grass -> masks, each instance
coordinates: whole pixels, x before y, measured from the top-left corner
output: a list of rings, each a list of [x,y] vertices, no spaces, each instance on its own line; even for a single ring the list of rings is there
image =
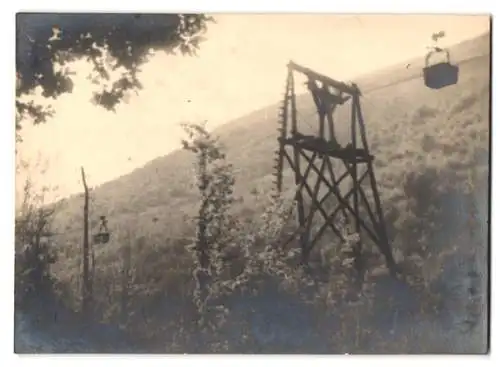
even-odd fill
[[[484,245],[486,237],[470,233],[466,225],[472,205],[480,206],[481,221],[485,220],[488,181],[490,60],[489,55],[461,64],[459,84],[437,91],[426,90],[420,77],[364,94],[362,103],[370,147],[375,157],[375,170],[392,244],[400,261],[414,267],[419,262],[425,288],[440,287],[440,292],[451,287],[449,280],[455,278],[459,282],[467,277],[463,268],[455,263],[466,258],[471,249],[471,241]],[[110,323],[119,323],[120,306],[117,302],[121,289],[122,249],[125,243],[132,246],[132,298],[130,324],[141,325],[136,331],[158,342],[157,348],[176,344],[165,335],[171,326],[164,320],[165,308],[169,308],[172,319],[185,317],[182,306],[190,276],[190,261],[185,250],[186,242],[178,239],[193,235],[194,227],[189,224],[196,211],[197,199],[192,172],[192,156],[184,151],[177,151],[153,161],[129,174],[95,189],[93,212],[107,214],[113,235],[111,243],[97,250],[96,290],[99,294],[98,305],[103,320]],[[264,196],[272,190],[273,154],[277,147],[276,136],[278,104],[249,114],[216,130],[227,150],[228,159],[236,168],[236,192],[240,199],[235,211],[250,219],[260,214],[265,206]],[[60,255],[58,263],[52,269],[62,287],[68,290],[65,296],[75,308],[78,304],[79,250],[81,238],[81,198],[66,199],[56,220],[58,232],[66,232],[58,241]],[[361,78],[359,85],[367,90],[392,83],[404,74],[400,66]],[[455,47],[455,54],[464,57],[489,54],[489,39],[484,37]],[[315,123],[313,103],[309,96],[301,96],[298,103],[299,116],[304,131]],[[408,345],[402,346],[401,338],[383,334],[384,347],[378,344],[378,351],[409,352],[417,350]],[[444,352],[451,350],[440,340],[421,346],[420,350]],[[406,324],[397,335],[416,340],[425,340],[428,336],[415,324],[417,336],[411,337]],[[337,118],[341,136],[349,133],[345,127],[349,111],[341,108]],[[360,351],[368,351],[360,339],[373,340],[356,328],[355,343]],[[484,345],[470,343],[460,348],[455,345],[453,350],[477,352],[484,349]],[[442,300],[443,308],[448,310],[452,302],[458,308],[457,313],[464,314],[466,309],[456,301]],[[394,288],[394,284],[383,286],[385,280],[380,280],[380,292]],[[484,252],[478,266],[484,272],[487,265]],[[285,184],[291,190],[291,172],[287,170]],[[418,324],[423,325],[432,319],[426,316]],[[484,340],[485,328],[477,338]],[[472,185],[472,193],[466,191]]]

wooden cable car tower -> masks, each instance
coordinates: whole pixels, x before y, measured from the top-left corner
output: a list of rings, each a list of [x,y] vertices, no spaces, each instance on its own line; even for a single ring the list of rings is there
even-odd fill
[[[286,162],[291,168],[295,176],[297,216],[298,228],[284,244],[287,244],[299,235],[303,263],[307,265],[311,251],[328,228],[339,238],[344,239],[341,228],[337,228],[334,222],[338,215],[342,215],[352,230],[359,234],[363,233],[374,242],[384,256],[389,270],[393,275],[398,271],[389,243],[373,167],[373,158],[369,150],[360,103],[361,93],[356,85],[350,85],[337,81],[290,61],[288,65],[288,75],[284,100],[280,113],[279,144],[276,166],[277,190],[281,193],[283,182],[283,171]],[[294,78],[294,72],[302,73],[308,78],[307,86],[312,95],[319,116],[319,130],[316,136],[300,134],[298,127]],[[337,106],[347,103],[351,102],[351,132],[348,144],[344,148],[337,142],[333,115]],[[319,230],[313,231],[312,218],[318,211],[325,221]],[[341,194],[340,183],[348,179],[352,184],[351,189],[345,194]],[[332,195],[336,200],[336,208],[328,212],[325,202]],[[361,184],[368,180],[373,199],[371,203]],[[313,188],[308,182],[308,176],[312,170],[317,174],[317,181]],[[307,194],[311,200],[311,209],[306,214],[304,198]],[[334,167],[335,159],[342,165],[344,172],[335,172]],[[319,190],[322,185],[326,186],[328,192],[320,198]],[[367,218],[363,218],[360,214],[361,207],[365,210]],[[361,243],[356,246],[360,254]],[[300,167],[305,159],[306,167]]]

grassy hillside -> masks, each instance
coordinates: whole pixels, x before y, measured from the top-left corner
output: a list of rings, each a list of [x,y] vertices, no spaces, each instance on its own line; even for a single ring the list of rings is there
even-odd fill
[[[360,90],[382,88],[364,95],[362,103],[371,149],[376,158],[376,173],[381,192],[386,201],[403,194],[402,182],[397,182],[407,173],[420,170],[417,166],[462,168],[469,166],[478,154],[487,154],[488,144],[489,78],[489,37],[486,35],[459,45],[453,49],[453,58],[459,60],[481,55],[487,55],[465,63],[461,67],[460,84],[438,91],[432,91],[424,87],[417,71],[407,71],[405,67],[394,67],[396,78],[388,70],[359,79]],[[192,204],[196,197],[192,174],[192,157],[186,152],[180,150],[154,160],[143,167],[95,189],[94,212],[108,214],[111,229],[130,220],[147,233],[160,233],[175,236],[180,235],[178,223],[184,222],[183,215],[192,213]],[[254,205],[251,190],[268,191],[272,181],[273,154],[276,149],[278,104],[254,112],[215,130],[227,148],[228,157],[237,170],[237,182],[238,194],[244,197],[243,207],[250,211]],[[58,220],[58,230],[69,234],[68,239],[73,240],[79,235],[78,230],[81,226],[80,216],[82,199],[73,197],[65,201]],[[301,129],[306,131],[316,124],[316,116],[310,95],[300,96],[298,104]],[[347,111],[340,110],[337,119],[339,130],[347,126]],[[414,77],[417,72],[417,78],[394,84],[398,79]],[[418,64],[423,60],[415,60],[410,63],[419,71]]]
[[[360,78],[357,82],[364,94],[362,104],[370,147],[375,157],[375,171],[391,238],[398,257],[416,252],[436,253],[460,247],[464,254],[471,249],[466,226],[472,205],[480,207],[482,222],[486,225],[489,140],[490,77],[490,51],[489,34],[455,46],[452,50],[452,61],[466,60],[460,64],[460,80],[458,84],[436,91],[426,89],[420,76],[420,70],[423,60],[410,60],[411,68],[400,65]],[[152,293],[183,287],[183,279],[171,278],[172,274],[183,274],[188,278],[190,264],[183,248],[169,246],[174,238],[190,236],[194,228],[190,219],[195,214],[197,198],[192,171],[193,160],[190,153],[180,150],[155,160],[123,177],[102,185],[94,190],[93,218],[106,213],[113,236],[112,242],[97,250],[97,260],[100,273],[99,285],[112,293],[121,265],[121,246],[127,242],[133,242],[136,265],[146,272],[142,291]],[[264,202],[262,198],[272,189],[273,159],[276,148],[278,104],[248,114],[215,130],[226,148],[228,158],[236,170],[236,191],[240,199],[236,209],[242,215],[251,217],[260,213]],[[65,233],[57,239],[60,247],[60,261],[52,267],[59,279],[75,290],[78,284],[81,234],[81,197],[73,197],[63,201],[56,221],[58,233]],[[301,129],[306,132],[316,125],[315,109],[309,95],[298,97],[299,118]],[[340,108],[336,120],[340,135],[347,133],[348,110]],[[436,262],[430,256],[425,265],[431,273]],[[151,296],[147,307],[154,307],[155,297]],[[486,231],[478,239],[485,245]],[[466,190],[473,185],[473,197]]]

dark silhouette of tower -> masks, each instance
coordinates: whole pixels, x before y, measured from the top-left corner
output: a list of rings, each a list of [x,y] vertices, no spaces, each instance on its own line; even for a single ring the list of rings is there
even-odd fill
[[[342,230],[334,223],[340,215],[353,231],[373,241],[385,257],[386,263],[392,274],[396,273],[396,266],[389,243],[373,167],[374,156],[370,154],[366,134],[360,103],[361,92],[355,84],[350,85],[337,81],[290,61],[288,65],[288,75],[284,100],[280,116],[279,145],[276,161],[276,183],[278,192],[282,191],[285,163],[290,166],[295,176],[297,215],[298,226],[293,235],[286,241],[288,243],[299,235],[303,262],[307,263],[312,249],[328,228],[340,239],[345,239]],[[317,135],[306,135],[298,131],[298,123],[294,79],[294,73],[301,73],[307,77],[307,85],[315,104],[319,119],[319,128]],[[334,121],[334,114],[337,106],[350,103],[350,134],[347,145],[343,146],[337,140]],[[313,230],[313,216],[318,212],[324,220],[323,226]],[[340,189],[340,183],[349,180],[350,189],[343,194]],[[326,200],[333,197],[337,206],[333,209],[327,209]],[[311,170],[316,173],[317,179],[313,186],[308,180]],[[306,211],[305,200],[306,195],[310,197],[310,208]],[[327,187],[327,192],[320,198],[320,187]],[[367,181],[369,189],[362,186]],[[360,253],[361,242],[356,247]]]

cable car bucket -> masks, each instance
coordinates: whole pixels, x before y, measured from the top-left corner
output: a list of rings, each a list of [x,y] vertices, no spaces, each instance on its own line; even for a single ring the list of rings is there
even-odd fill
[[[448,50],[436,47],[426,55],[425,61],[425,65],[423,72],[424,81],[426,86],[431,89],[440,89],[447,86],[453,85],[458,83],[459,71],[458,65],[452,65],[450,62],[450,54]],[[446,60],[430,65],[429,62],[431,57],[438,53],[446,53]]]
[[[110,238],[110,233],[107,227],[107,220],[105,216],[101,216],[100,218],[101,222],[100,225],[99,232],[93,236],[93,240],[95,244],[106,244],[109,242]]]

